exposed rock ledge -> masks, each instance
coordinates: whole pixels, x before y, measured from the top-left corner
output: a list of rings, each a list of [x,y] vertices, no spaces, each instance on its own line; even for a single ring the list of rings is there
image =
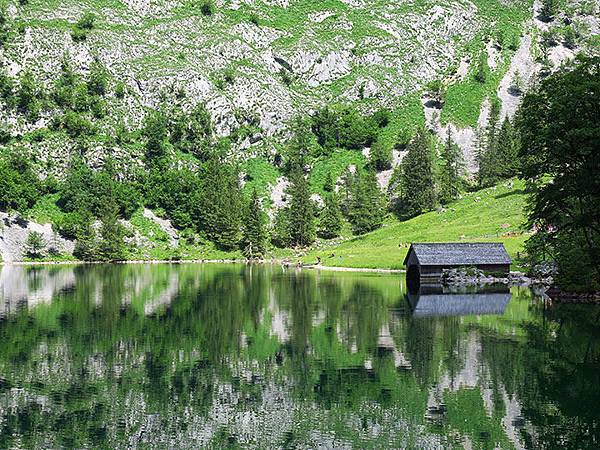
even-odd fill
[[[0,255],[3,262],[22,261],[25,256],[25,244],[30,232],[39,232],[48,247],[59,254],[73,254],[74,242],[63,238],[54,232],[50,224],[39,224],[14,215],[10,215],[4,212],[0,212]]]

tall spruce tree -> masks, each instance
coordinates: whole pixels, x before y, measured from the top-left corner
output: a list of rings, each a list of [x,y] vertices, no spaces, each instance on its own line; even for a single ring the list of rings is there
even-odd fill
[[[392,166],[392,150],[391,146],[386,143],[381,139],[376,140],[371,147],[370,157],[370,161],[374,168],[378,171],[382,171],[390,169]]]
[[[357,170],[354,182],[352,186],[350,203],[349,218],[352,228],[353,233],[359,235],[375,230],[381,226],[385,217],[385,208],[384,197],[379,187],[375,171],[371,167]]]
[[[431,145],[431,141],[428,132],[425,128],[421,128],[409,144],[407,154],[404,159],[401,168],[401,172],[399,184],[400,196],[398,203],[398,212],[400,216],[410,217],[431,209],[434,207],[436,201],[435,186],[433,168],[433,151]]]
[[[500,106],[498,101],[492,101],[487,125],[484,132],[482,145],[478,150],[478,163],[479,167],[478,176],[478,182],[481,187],[490,186],[497,181],[496,173],[498,136],[498,124],[500,112]]]
[[[104,261],[121,261],[126,259],[124,238],[125,236],[125,228],[119,221],[119,209],[116,201],[110,201],[105,205],[105,209],[101,216],[100,239],[98,245],[98,258]]]
[[[517,132],[508,118],[505,118],[498,134],[498,140],[496,148],[496,173],[498,180],[516,176],[519,168],[519,150],[520,142]]]
[[[444,203],[450,202],[458,198],[462,187],[462,175],[464,171],[464,162],[461,150],[452,140],[451,130],[448,127],[447,138],[441,154],[442,164],[441,180],[440,197],[440,201]]]
[[[226,163],[220,155],[215,154],[211,156],[204,166],[201,181],[201,187],[197,194],[198,209],[197,213],[199,228],[205,232],[208,238],[224,250],[232,250],[239,247],[241,235],[241,191],[239,182],[238,171],[230,164]]]
[[[98,245],[96,232],[92,226],[90,217],[83,218],[76,231],[76,241],[74,251],[74,256],[82,261],[94,261],[98,259]]]
[[[290,242],[291,246],[298,246],[302,247],[307,246],[313,243],[315,239],[315,222],[314,207],[308,183],[302,170],[296,168],[292,173],[290,177],[291,184],[287,191],[290,198],[290,203],[288,215],[289,220]]]
[[[341,177],[342,183],[342,188],[339,192],[339,201],[343,215],[347,218],[349,217],[353,185],[355,181],[356,177],[354,173],[350,170],[349,166],[343,173]]]
[[[278,209],[275,216],[271,230],[271,241],[276,247],[283,248],[290,246],[291,239],[290,234],[289,207]]]
[[[145,155],[148,163],[154,164],[166,156],[167,150],[168,124],[167,118],[163,112],[159,110],[155,110],[150,112],[145,118],[142,133],[146,140],[145,147]]]
[[[266,249],[267,236],[266,225],[266,217],[256,190],[254,190],[247,206],[244,220],[243,231],[242,247],[244,255],[250,259],[258,258],[264,256]]]
[[[342,229],[342,221],[343,219],[339,203],[337,196],[334,192],[330,192],[325,196],[324,207],[320,214],[319,219],[318,235],[323,238],[328,239],[339,237]]]

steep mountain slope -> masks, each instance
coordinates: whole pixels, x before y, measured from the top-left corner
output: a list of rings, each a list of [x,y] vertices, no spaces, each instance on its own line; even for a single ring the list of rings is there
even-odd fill
[[[475,55],[484,49],[483,38],[494,36],[506,41],[507,51],[494,56],[501,71],[509,54],[508,43],[518,42],[523,22],[531,17],[531,2],[526,0],[492,1],[488,0],[443,2],[433,1],[330,0],[326,1],[218,1],[209,16],[202,13],[202,1],[100,1],[50,1],[32,0],[24,3],[6,0],[9,19],[15,23],[13,37],[2,55],[3,64],[15,75],[28,67],[48,82],[55,77],[65,56],[74,61],[79,70],[85,71],[94,57],[98,57],[114,77],[125,82],[133,95],[128,101],[115,104],[113,117],[126,116],[129,123],[136,123],[143,116],[143,107],[157,104],[161,90],[184,89],[193,103],[206,103],[221,134],[228,134],[241,125],[258,120],[261,137],[277,135],[292,116],[306,113],[326,103],[357,101],[366,108],[384,105],[396,110],[408,123],[421,120],[402,108],[417,104],[421,89],[427,82],[453,73],[460,79],[459,69],[468,72]],[[80,43],[72,38],[74,26],[87,12],[95,15],[94,27]]]

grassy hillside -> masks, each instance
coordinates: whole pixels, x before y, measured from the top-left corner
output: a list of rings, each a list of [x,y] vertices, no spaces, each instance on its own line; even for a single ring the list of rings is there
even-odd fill
[[[338,267],[402,269],[403,261],[408,249],[408,243],[414,242],[483,241],[503,242],[513,258],[521,251],[527,236],[523,231],[524,216],[523,211],[525,203],[524,184],[517,180],[504,183],[481,191],[465,194],[463,198],[449,206],[446,210],[430,212],[404,222],[391,219],[380,229],[363,236],[348,238],[339,244],[323,243],[319,244],[302,259],[306,262],[314,262],[319,255],[322,259],[322,265]]]

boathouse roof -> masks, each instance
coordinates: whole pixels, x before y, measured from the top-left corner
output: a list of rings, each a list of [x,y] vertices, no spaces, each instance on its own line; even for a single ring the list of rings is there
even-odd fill
[[[403,263],[406,265],[412,252],[414,254],[420,266],[451,266],[502,265],[511,264],[511,259],[502,243],[416,243],[411,246]]]

